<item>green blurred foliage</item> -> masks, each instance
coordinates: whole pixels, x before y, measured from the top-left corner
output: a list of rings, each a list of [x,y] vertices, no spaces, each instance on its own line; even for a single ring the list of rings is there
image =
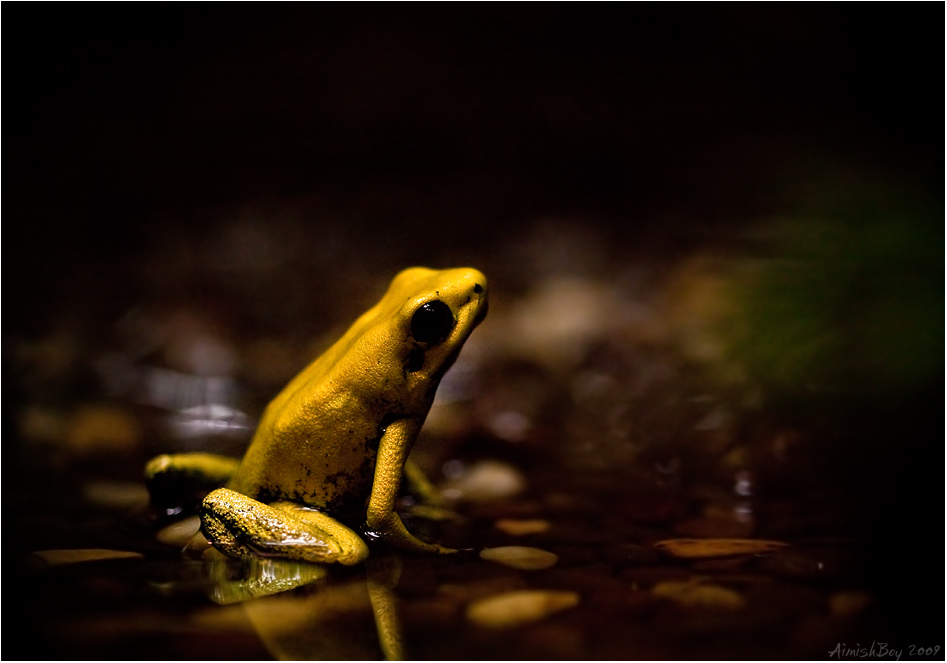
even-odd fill
[[[753,262],[735,284],[737,321],[728,335],[731,355],[770,390],[788,397],[847,395],[878,395],[925,384],[938,377],[944,364],[943,343],[943,209],[916,196],[858,187],[815,200],[790,218],[772,222],[765,228],[767,257]]]

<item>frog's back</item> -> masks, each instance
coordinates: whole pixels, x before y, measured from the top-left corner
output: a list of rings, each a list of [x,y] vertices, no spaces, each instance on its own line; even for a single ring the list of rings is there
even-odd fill
[[[229,483],[231,489],[264,502],[291,500],[335,512],[341,512],[361,508],[371,489],[379,429],[369,412],[370,408],[355,395],[343,392],[332,393],[309,394],[314,399],[302,403],[277,399],[267,409],[239,468]]]
[[[413,418],[416,431],[428,412],[440,377],[456,356],[465,338],[484,315],[485,279],[479,271],[465,268],[440,271],[413,267],[398,274],[380,301],[356,320],[342,338],[292,380],[267,408],[252,442],[229,488],[262,501],[291,500],[336,512],[363,507],[372,489],[378,444],[387,424],[402,418]],[[419,324],[414,317],[419,308],[437,298],[442,309],[453,306],[447,327],[437,328],[444,320],[434,311],[434,323],[425,318]]]

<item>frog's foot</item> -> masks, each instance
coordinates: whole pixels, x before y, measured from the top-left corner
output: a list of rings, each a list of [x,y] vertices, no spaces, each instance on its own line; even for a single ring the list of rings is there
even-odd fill
[[[368,548],[355,532],[323,513],[292,502],[276,502],[268,505],[226,488],[220,488],[212,492],[204,499],[201,510],[202,530],[206,536],[219,551],[231,557],[240,558],[251,557],[255,555],[272,556],[317,563],[337,562],[346,565],[358,564],[368,556]]]
[[[425,542],[417,538],[407,530],[398,514],[393,512],[376,517],[369,511],[366,526],[369,535],[394,547],[407,551],[445,554],[456,553],[455,549],[448,548],[435,544]]]
[[[206,492],[225,484],[235,472],[240,463],[240,459],[208,453],[183,453],[160,455],[150,460],[145,467],[145,478],[153,506],[169,515],[175,514],[185,511],[196,511],[201,499]]]

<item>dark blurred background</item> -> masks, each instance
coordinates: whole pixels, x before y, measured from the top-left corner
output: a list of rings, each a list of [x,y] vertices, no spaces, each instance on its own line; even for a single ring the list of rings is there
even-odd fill
[[[894,604],[932,598],[943,607],[943,450],[939,425],[943,392],[940,312],[943,223],[943,6],[936,4],[461,5],[319,4],[45,6],[8,4],[7,97],[3,151],[7,249],[3,266],[4,496],[30,493],[18,478],[25,465],[18,413],[39,401],[54,408],[101,396],[103,388],[92,370],[59,370],[121,344],[116,326],[134,310],[200,309],[234,340],[291,334],[297,344],[355,316],[397,270],[410,264],[471,264],[488,272],[496,299],[524,293],[542,277],[575,273],[607,282],[643,263],[659,270],[702,250],[758,258],[801,258],[811,269],[788,284],[777,270],[747,286],[743,365],[765,387],[779,421],[819,429],[816,440],[844,440],[825,446],[812,473],[848,494],[862,541],[878,542],[865,555]],[[903,613],[899,634],[943,624],[942,612]],[[789,322],[803,319],[801,345],[816,348],[786,372],[778,365],[800,338]],[[811,222],[788,230],[774,221],[789,218]]]
[[[48,319],[49,301],[73,300],[72,289],[107,288],[113,305],[140,286],[122,270],[171,233],[212,233],[224,212],[249,205],[302,209],[314,237],[344,236],[365,239],[345,248],[352,263],[446,262],[500,249],[517,226],[537,217],[582,217],[630,242],[645,228],[675,220],[710,232],[735,221],[784,211],[786,189],[816,163],[908,183],[939,200],[943,165],[938,128],[941,42],[927,26],[941,14],[928,7],[780,5],[658,7],[554,5],[544,6],[314,5],[110,8],[107,22],[72,10],[43,11],[25,6],[7,10],[25,45],[7,65],[6,213],[10,251],[4,265],[8,333],[32,333]]]

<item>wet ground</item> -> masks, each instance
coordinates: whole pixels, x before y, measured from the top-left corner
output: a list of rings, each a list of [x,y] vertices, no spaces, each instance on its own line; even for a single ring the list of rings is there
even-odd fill
[[[732,305],[734,263],[705,252],[674,261],[631,261],[613,280],[549,273],[518,291],[499,274],[491,283],[491,316],[473,335],[441,391],[413,454],[457,513],[454,519],[430,521],[409,497],[401,502],[402,515],[412,530],[462,552],[446,557],[406,555],[376,547],[372,561],[383,569],[331,569],[325,574],[278,566],[264,570],[183,555],[181,550],[197,525],[150,510],[142,473],[145,460],[160,452],[203,450],[239,455],[266,400],[328,337],[238,335],[241,325],[185,301],[162,309],[143,304],[115,324],[92,356],[74,347],[79,340],[60,334],[29,346],[31,378],[43,369],[56,375],[29,384],[37,396],[18,411],[19,475],[5,483],[22,489],[5,493],[5,521],[16,528],[5,556],[8,585],[22,588],[32,655],[43,658],[269,658],[376,658],[382,655],[370,589],[379,582],[398,617],[402,656],[439,659],[825,658],[840,642],[939,647],[937,629],[910,586],[889,586],[888,575],[913,554],[891,555],[893,541],[866,537],[866,520],[898,533],[889,511],[869,511],[879,503],[905,507],[892,492],[873,500],[859,477],[831,463],[878,442],[864,430],[838,430],[854,419],[872,420],[864,411],[828,415],[803,398],[806,410],[788,413],[726,348],[727,335],[715,318]],[[606,260],[563,228],[544,228],[521,246],[526,259],[539,260],[555,242],[570,245],[573,259]],[[260,598],[228,598],[228,580],[292,577],[287,591]],[[350,292],[350,308],[365,307],[385,284],[377,279],[366,292]],[[871,459],[860,459],[859,468],[905,489]],[[70,388],[44,403],[41,393]]]
[[[710,8],[686,21],[665,17],[668,42],[640,28],[632,47],[610,21],[573,11],[460,18],[437,12],[356,20],[339,11],[327,17],[307,13],[236,17],[222,27],[197,21],[173,50],[119,40],[126,62],[94,49],[40,64],[61,87],[29,87],[40,125],[61,94],[78,100],[76,114],[14,143],[21,165],[4,209],[15,253],[4,266],[3,553],[5,659],[380,659],[765,659],[944,658],[942,376],[942,154],[930,155],[921,119],[892,123],[871,104],[884,58],[842,18],[800,9],[738,16]],[[412,264],[478,267],[490,279],[490,312],[443,383],[412,456],[438,487],[451,512],[433,512],[407,495],[398,504],[409,530],[461,551],[449,556],[406,555],[374,544],[368,564],[346,569],[182,553],[195,521],[151,508],[142,468],[156,454],[196,450],[240,456],[267,401],[379,297],[394,274]],[[479,50],[472,25],[486,31],[492,49]]]

